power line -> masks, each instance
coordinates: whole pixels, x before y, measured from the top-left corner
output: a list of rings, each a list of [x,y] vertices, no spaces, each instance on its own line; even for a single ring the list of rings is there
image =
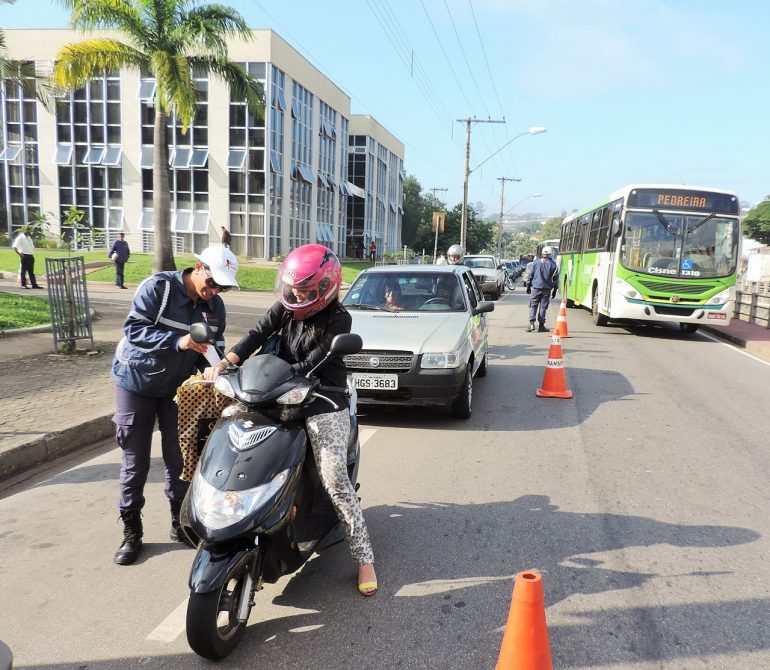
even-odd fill
[[[493,91],[501,111],[503,117],[505,116],[503,107],[495,85],[488,59],[478,24],[471,0],[468,0],[469,5],[478,37],[482,52]]]

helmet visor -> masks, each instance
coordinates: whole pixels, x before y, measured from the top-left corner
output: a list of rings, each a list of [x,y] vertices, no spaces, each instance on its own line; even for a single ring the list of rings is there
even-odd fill
[[[282,289],[282,298],[285,303],[298,307],[310,304],[316,301],[318,297],[318,292],[316,288],[297,286],[291,286],[287,284],[283,284]]]

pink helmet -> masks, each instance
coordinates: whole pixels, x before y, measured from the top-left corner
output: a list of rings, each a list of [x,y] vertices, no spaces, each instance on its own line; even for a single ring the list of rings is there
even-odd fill
[[[341,283],[341,265],[336,255],[329,248],[316,244],[306,244],[293,251],[283,260],[278,275],[278,288],[280,299],[285,308],[291,312],[294,319],[301,321],[319,312],[327,306],[337,297]]]

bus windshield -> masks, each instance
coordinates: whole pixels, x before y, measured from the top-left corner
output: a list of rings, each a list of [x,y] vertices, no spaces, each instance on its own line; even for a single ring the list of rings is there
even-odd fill
[[[653,275],[682,278],[700,277],[708,278],[729,276],[735,272],[738,252],[738,236],[739,224],[737,219],[703,214],[677,214],[655,210],[651,212],[627,212],[621,260],[624,267],[634,271]]]

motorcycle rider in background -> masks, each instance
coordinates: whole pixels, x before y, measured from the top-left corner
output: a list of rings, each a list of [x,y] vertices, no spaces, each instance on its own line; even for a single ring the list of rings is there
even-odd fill
[[[341,282],[341,266],[335,254],[323,245],[307,244],[291,252],[282,263],[278,276],[278,300],[261,319],[227,354],[218,366],[207,368],[204,372],[204,379],[214,380],[222,370],[241,363],[255,352],[275,333],[280,332],[280,349],[276,355],[290,363],[297,374],[306,374],[322,360],[329,350],[332,339],[338,334],[350,332],[352,318],[337,299]],[[346,531],[352,556],[359,566],[358,589],[363,596],[375,595],[378,587],[371,544],[359,500],[347,472],[347,446],[350,428],[348,401],[343,392],[335,393],[324,391],[341,409],[331,411],[328,402],[318,398],[304,407],[303,412],[316,464],[324,486]],[[329,359],[317,372],[322,385],[344,389],[347,381],[346,367],[341,357]]]
[[[452,244],[447,251],[447,256],[448,264],[454,265],[458,265],[462,264],[465,251],[461,245],[457,244]]]

